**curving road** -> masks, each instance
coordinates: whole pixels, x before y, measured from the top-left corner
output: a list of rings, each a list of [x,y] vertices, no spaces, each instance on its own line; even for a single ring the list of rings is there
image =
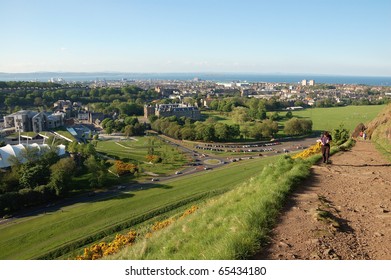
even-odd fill
[[[251,155],[248,151],[242,155],[232,156],[218,156],[213,154],[209,154],[205,151],[193,150],[186,147],[180,141],[163,136],[158,136],[165,142],[176,147],[184,153],[192,158],[192,162],[187,166],[171,175],[163,177],[153,178],[153,181],[141,182],[134,184],[125,184],[119,185],[105,191],[99,192],[93,192],[76,197],[68,198],[43,206],[18,212],[13,217],[5,219],[0,217],[0,225],[14,221],[19,218],[29,217],[33,217],[56,211],[62,211],[61,208],[78,203],[98,201],[104,199],[117,196],[121,193],[131,191],[146,189],[150,188],[159,183],[174,178],[184,176],[217,168],[237,160],[244,160],[256,157],[260,157],[273,156],[280,153],[286,152],[288,153],[303,149],[315,143],[318,138],[312,137],[283,142],[277,145],[274,145],[272,150],[268,151],[260,151],[265,147],[251,147],[254,151]]]

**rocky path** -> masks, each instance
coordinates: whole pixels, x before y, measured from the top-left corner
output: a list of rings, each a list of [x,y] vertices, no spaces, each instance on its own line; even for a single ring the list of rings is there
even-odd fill
[[[256,258],[261,259],[342,259],[347,260],[384,259],[391,260],[391,164],[376,150],[371,142],[358,141],[351,151],[342,152],[332,156],[332,165],[316,165],[312,167],[312,176],[300,186],[296,190],[287,203],[275,228],[272,233],[270,242]]]

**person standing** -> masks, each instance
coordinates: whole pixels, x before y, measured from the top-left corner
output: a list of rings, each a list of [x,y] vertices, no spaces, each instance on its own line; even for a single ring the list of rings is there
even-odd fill
[[[322,136],[320,140],[321,144],[321,149],[322,153],[323,163],[327,163],[326,164],[330,163],[329,159],[330,155],[330,143],[332,139],[332,138],[328,131],[325,131]]]

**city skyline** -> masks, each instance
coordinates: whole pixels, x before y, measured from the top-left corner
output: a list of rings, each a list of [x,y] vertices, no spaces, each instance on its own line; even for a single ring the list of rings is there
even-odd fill
[[[391,76],[391,1],[282,1],[203,1],[156,0],[138,1],[78,1],[56,2],[44,0],[40,1],[29,1],[25,0],[7,1],[0,0],[0,7],[3,12],[0,21],[2,28],[2,42],[0,46],[0,72],[106,72],[179,73],[184,72],[299,73],[346,75]]]

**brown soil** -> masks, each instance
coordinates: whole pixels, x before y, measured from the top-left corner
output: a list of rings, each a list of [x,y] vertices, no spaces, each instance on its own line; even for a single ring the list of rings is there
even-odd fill
[[[328,165],[320,164],[312,167],[310,178],[297,188],[287,203],[276,226],[272,232],[270,242],[256,258],[260,259],[282,259],[286,260],[299,259],[322,259],[365,260],[370,259],[377,260],[382,259],[391,260],[391,164],[374,147],[371,142],[358,141],[352,150],[339,153],[331,157],[333,163]]]

